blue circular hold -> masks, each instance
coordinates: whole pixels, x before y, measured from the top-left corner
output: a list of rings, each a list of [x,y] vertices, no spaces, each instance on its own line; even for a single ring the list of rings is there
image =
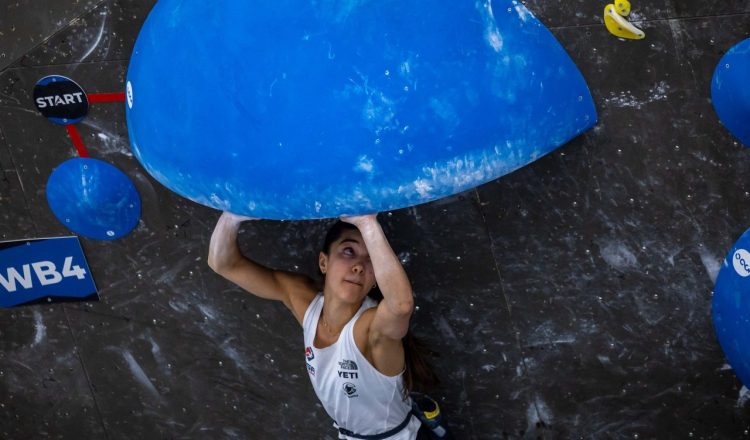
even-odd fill
[[[517,0],[447,2],[387,0],[372,2],[329,2],[286,0],[270,2],[225,1],[220,8],[206,8],[202,2],[159,0],[147,18],[135,44],[128,71],[126,113],[132,150],[145,169],[166,187],[198,203],[239,214],[272,219],[308,219],[382,211],[415,205],[461,192],[508,173],[543,156],[594,125],[598,116],[583,76],[551,33]]]
[[[712,314],[713,322],[719,342],[731,366],[745,386],[750,386],[750,228],[739,239],[728,253],[721,268],[714,288]]]
[[[713,106],[720,120],[727,129],[747,147],[750,147],[750,88],[747,83],[750,76],[750,37],[732,47],[721,59],[715,69],[711,85],[711,93]]]
[[[74,158],[64,162],[55,169],[48,179],[46,191],[48,204],[59,221],[73,232],[93,239],[104,240],[113,240],[128,234],[137,224],[140,218],[141,204],[139,194],[130,179],[119,169],[103,161],[89,158]]]

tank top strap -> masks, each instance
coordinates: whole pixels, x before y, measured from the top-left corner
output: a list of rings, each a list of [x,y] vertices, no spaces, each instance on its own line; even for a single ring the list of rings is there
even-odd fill
[[[323,305],[323,295],[320,293],[318,293],[306,310],[303,319],[303,331],[306,337],[309,334],[315,335],[315,330],[317,327],[321,309]]]
[[[353,328],[357,321],[365,311],[373,307],[377,306],[377,302],[367,297],[358,310],[352,318],[346,325],[342,331],[342,338],[346,338],[346,340],[354,341],[353,334]]]

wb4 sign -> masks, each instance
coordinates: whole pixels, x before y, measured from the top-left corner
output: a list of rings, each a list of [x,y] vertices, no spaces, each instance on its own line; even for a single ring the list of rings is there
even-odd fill
[[[77,237],[55,238],[13,241],[0,243],[0,303],[1,307],[10,307],[22,304],[27,304],[45,300],[49,302],[94,299],[98,299],[95,285]]]
[[[54,263],[50,261],[42,261],[23,265],[21,274],[16,268],[12,267],[7,268],[7,275],[0,274],[0,282],[7,292],[11,293],[16,291],[19,285],[25,289],[29,289],[33,288],[33,279],[31,275],[31,267],[38,281],[41,286],[46,286],[52,284],[56,284],[62,281],[64,277],[75,277],[80,280],[85,278],[86,271],[82,269],[78,265],[72,266],[73,257],[69,256],[65,258],[64,265],[61,272],[58,272]]]

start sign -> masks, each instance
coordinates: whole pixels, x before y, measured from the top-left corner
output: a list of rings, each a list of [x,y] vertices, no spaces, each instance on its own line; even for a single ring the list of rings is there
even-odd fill
[[[69,301],[98,299],[97,291],[77,236],[56,238],[36,239],[0,242],[0,307],[10,307],[43,301]]]
[[[37,108],[44,117],[55,123],[63,125],[67,125],[76,123],[80,121],[87,115],[89,104],[86,94],[82,88],[71,79],[57,75],[52,75],[43,78],[38,81],[34,88],[34,101]]]

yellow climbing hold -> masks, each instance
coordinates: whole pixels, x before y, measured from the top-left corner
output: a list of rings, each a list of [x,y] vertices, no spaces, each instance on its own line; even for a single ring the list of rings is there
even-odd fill
[[[623,17],[627,17],[630,14],[631,8],[630,2],[627,0],[619,0],[614,3],[614,4],[616,12]]]
[[[609,32],[618,37],[628,39],[642,39],[645,37],[645,33],[626,20],[620,12],[625,10],[629,15],[630,9],[630,3],[626,0],[617,0],[617,7],[613,4],[606,5],[604,11],[604,22]]]

